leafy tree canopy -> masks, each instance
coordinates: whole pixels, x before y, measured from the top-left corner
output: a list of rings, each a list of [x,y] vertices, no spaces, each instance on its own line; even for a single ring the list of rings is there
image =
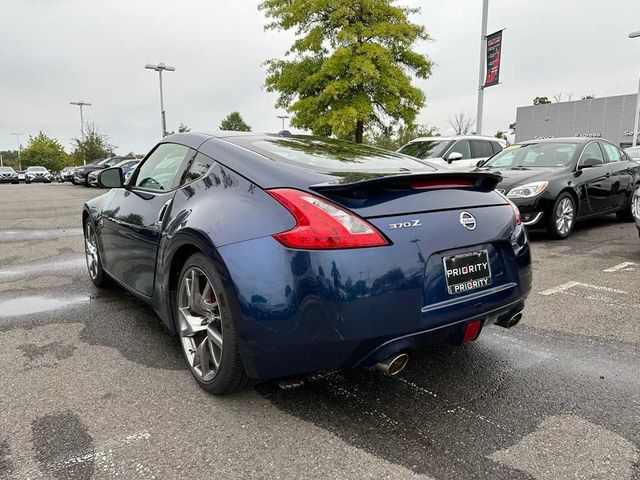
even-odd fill
[[[67,165],[68,157],[62,146],[58,140],[47,136],[43,132],[39,132],[37,136],[30,136],[26,148],[22,151],[21,158],[22,169],[31,166],[43,166],[52,171],[59,171]]]
[[[244,120],[239,112],[236,111],[232,112],[223,119],[220,125],[220,130],[231,131],[235,131],[250,132],[251,128]]]
[[[412,84],[411,74],[424,79],[431,75],[432,63],[427,57],[412,49],[418,40],[427,41],[429,37],[424,26],[411,23],[407,17],[420,9],[395,6],[396,0],[264,0],[259,6],[271,21],[265,28],[279,30],[294,30],[297,38],[287,53],[288,60],[273,59],[266,62],[267,68],[266,90],[280,93],[275,107],[287,109],[293,115],[291,126],[311,130],[316,135],[348,137],[362,143],[366,128],[387,128],[400,121],[411,127],[425,102],[425,94]]]
[[[84,162],[89,163],[95,160],[113,156],[113,151],[116,147],[110,144],[108,136],[99,132],[95,124],[90,122],[86,124],[83,137],[73,139],[74,150],[71,155],[73,165],[82,165]]]
[[[7,150],[5,151],[0,151],[0,155],[2,156],[2,162],[4,166],[12,167],[17,171],[19,167],[18,156],[18,150],[13,151],[11,150]]]
[[[440,136],[439,130],[435,127],[429,127],[425,125],[415,125],[408,127],[404,125],[394,126],[384,129],[368,129],[365,136],[365,142],[370,145],[388,150],[394,151],[408,143],[410,141],[420,137]]]
[[[535,105],[548,104],[552,103],[550,102],[552,101],[547,98],[549,97],[544,96],[540,97],[535,97],[533,101],[534,106]]]

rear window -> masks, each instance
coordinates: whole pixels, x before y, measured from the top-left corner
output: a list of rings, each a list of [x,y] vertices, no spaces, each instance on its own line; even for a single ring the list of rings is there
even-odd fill
[[[315,171],[330,172],[374,172],[423,171],[432,171],[436,169],[406,156],[364,145],[323,138],[311,137],[229,137],[225,140],[244,147],[270,158],[281,162],[304,167]]]

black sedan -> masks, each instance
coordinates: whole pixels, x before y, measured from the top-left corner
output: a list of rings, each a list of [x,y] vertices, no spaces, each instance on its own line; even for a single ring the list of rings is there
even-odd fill
[[[4,167],[0,167],[0,183],[10,183],[15,184],[19,183],[18,174],[12,167],[6,167],[2,166]]]
[[[544,227],[552,237],[560,239],[568,237],[578,220],[614,213],[623,221],[634,221],[632,200],[638,191],[640,183],[640,165],[613,144],[603,139],[563,138],[557,139],[534,140],[512,145],[483,163],[479,163],[479,170],[501,173],[503,179],[497,188],[520,208],[523,223],[531,227]]]
[[[91,172],[114,166],[124,160],[135,159],[131,157],[113,157],[111,158],[97,160],[85,166],[77,167],[74,171],[72,183],[76,185],[82,185],[89,186],[88,177]]]

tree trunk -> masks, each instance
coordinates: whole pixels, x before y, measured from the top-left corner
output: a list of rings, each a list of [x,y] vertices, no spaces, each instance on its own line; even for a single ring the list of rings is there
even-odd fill
[[[358,121],[356,125],[355,138],[355,142],[360,144],[363,143],[364,125],[363,121]]]

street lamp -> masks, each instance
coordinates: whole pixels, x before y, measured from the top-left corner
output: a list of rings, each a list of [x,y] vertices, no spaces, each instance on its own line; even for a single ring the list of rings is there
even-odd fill
[[[277,118],[282,120],[282,131],[286,130],[285,129],[285,120],[290,118],[290,116],[286,115],[278,115]]]
[[[16,138],[18,149],[18,156],[19,170],[22,170],[21,165],[21,149],[20,136],[26,135],[23,133],[12,133],[10,134],[16,136]]]
[[[79,100],[81,101],[70,102],[71,105],[74,105],[79,106],[80,111],[81,129],[81,135],[83,139],[84,137],[84,130],[83,111],[83,107],[86,106],[91,106],[92,104]]]
[[[161,118],[162,124],[162,135],[164,138],[167,134],[166,125],[166,118],[163,101],[162,71],[175,71],[175,67],[168,66],[163,63],[159,63],[157,64],[147,64],[144,68],[156,71],[159,73],[160,95]]]
[[[640,78],[639,83],[638,90],[636,106],[634,118],[635,118],[633,136],[632,146],[636,148],[637,142],[639,125],[640,117]],[[629,37],[631,39],[640,37],[640,31],[630,32]]]

